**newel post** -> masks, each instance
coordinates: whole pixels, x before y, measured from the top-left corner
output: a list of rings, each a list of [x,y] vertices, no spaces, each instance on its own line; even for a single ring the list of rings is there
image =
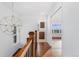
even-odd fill
[[[29,32],[29,38],[32,39],[32,56],[35,57],[35,43],[34,32],[30,31],[32,32]]]

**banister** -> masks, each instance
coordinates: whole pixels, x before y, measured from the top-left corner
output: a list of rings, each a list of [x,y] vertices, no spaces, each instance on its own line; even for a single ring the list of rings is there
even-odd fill
[[[29,48],[32,43],[32,40],[31,40],[25,44],[23,48],[19,48],[21,49],[13,56],[16,57],[24,57]]]
[[[28,44],[23,47],[24,51],[20,54],[20,57],[26,56],[25,55],[29,48],[32,43],[32,40],[31,40],[27,43]]]
[[[37,38],[36,40],[37,36],[36,37],[37,34],[36,33],[36,30],[35,33],[33,32],[29,32],[28,35],[29,33],[29,37],[27,39],[27,43],[21,48],[17,51],[16,51],[14,55],[13,53],[13,57],[25,57],[23,56],[30,57],[35,57],[36,55],[36,47],[37,49],[36,45],[37,47],[36,41],[37,43]],[[35,36],[34,34],[36,34]]]

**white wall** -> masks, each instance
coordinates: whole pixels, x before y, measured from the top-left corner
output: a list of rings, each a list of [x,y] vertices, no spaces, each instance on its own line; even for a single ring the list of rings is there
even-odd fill
[[[2,57],[6,56],[4,57],[12,56],[13,53],[20,47],[19,43],[15,45],[16,44],[12,41],[14,40],[12,39],[10,34],[9,33],[7,34],[3,32],[0,30],[0,56]],[[10,16],[11,15],[11,11],[7,8],[1,3],[0,4],[0,20],[3,20],[1,18],[5,17],[6,16]]]
[[[79,56],[79,40],[78,39],[79,39],[79,36],[78,35],[79,35],[79,28],[78,28],[78,25],[79,25],[79,3],[63,3],[62,7],[63,6],[62,10],[58,12],[57,14],[54,15],[57,16],[57,17],[55,17],[57,19],[57,17],[58,17],[58,19],[61,19],[62,20],[62,27],[64,28],[62,30],[63,31],[62,34],[64,35],[62,36],[63,38],[62,38],[62,41],[63,41],[62,45],[64,46],[62,48],[63,51],[62,52],[64,53],[62,54],[63,56]],[[47,39],[48,38],[48,41],[51,46],[52,44],[50,44],[51,41],[51,39],[49,34],[50,34],[50,31],[49,30],[52,29],[50,28],[50,25],[48,25],[48,33],[49,33]],[[60,16],[60,15],[62,15]],[[50,22],[49,23],[50,24]],[[56,8],[56,7],[55,8]],[[62,14],[61,13],[62,13]],[[59,15],[59,16],[58,16]],[[50,19],[50,18],[49,19]]]
[[[79,56],[79,3],[63,3],[63,19],[62,17],[63,21],[63,56]]]

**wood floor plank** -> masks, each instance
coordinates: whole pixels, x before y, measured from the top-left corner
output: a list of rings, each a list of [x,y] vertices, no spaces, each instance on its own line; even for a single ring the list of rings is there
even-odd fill
[[[39,44],[38,49],[38,53],[37,51],[38,57],[42,57],[51,47],[47,42],[41,42],[37,43]]]

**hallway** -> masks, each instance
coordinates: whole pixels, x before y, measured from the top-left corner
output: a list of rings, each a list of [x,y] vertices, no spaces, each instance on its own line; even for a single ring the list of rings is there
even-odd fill
[[[61,20],[61,13],[62,7],[61,3],[54,2],[56,3],[50,2],[22,2],[8,2],[4,3],[0,3],[0,7],[1,9],[0,13],[2,13],[0,17],[1,18],[0,21],[0,35],[1,33],[0,38],[1,38],[0,41],[1,45],[0,56],[19,57],[50,57],[61,56],[61,48],[60,46],[62,45],[60,41],[62,41],[62,37]],[[37,35],[36,33],[37,31]],[[55,7],[57,8],[54,8]]]
[[[79,22],[79,3],[73,2],[74,3],[68,2],[37,2],[4,2],[0,2],[0,57],[54,57],[69,56],[67,57],[74,56],[79,56],[79,39],[79,26],[78,28]]]

